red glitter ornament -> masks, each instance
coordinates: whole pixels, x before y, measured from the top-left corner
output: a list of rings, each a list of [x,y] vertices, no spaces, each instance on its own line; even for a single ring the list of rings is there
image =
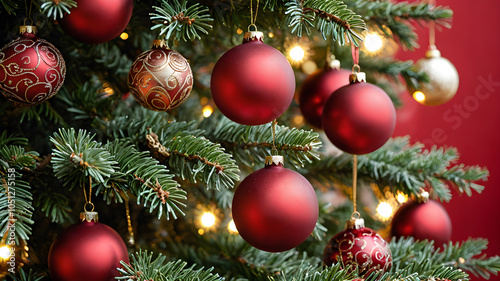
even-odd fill
[[[122,260],[128,263],[128,254],[126,246],[119,234],[109,226],[97,222],[97,212],[87,212],[81,214],[82,221],[69,227],[62,232],[53,243],[50,249],[48,259],[48,264],[51,278],[55,281],[106,281],[115,280],[115,277],[119,275],[117,268],[121,266],[120,261]]]
[[[66,33],[75,39],[81,42],[95,44],[107,42],[121,34],[125,29],[132,15],[133,7],[133,0],[76,0],[78,6],[71,9],[69,14],[65,14],[63,18],[59,19],[58,22]]]
[[[36,36],[36,26],[21,26],[21,36],[4,46],[0,51],[0,88],[5,97],[18,104],[31,106],[36,105],[48,99],[57,93],[63,84],[66,72],[66,66],[63,58],[59,50],[50,43]]]
[[[239,185],[234,195],[232,206],[232,216],[237,229],[242,238],[251,245],[262,250],[272,252],[279,252],[289,250],[304,242],[314,229],[318,217],[319,209],[316,195],[312,186],[303,176],[296,172],[283,167],[283,156],[268,156],[266,160],[266,167],[252,173]]]
[[[343,267],[351,265],[358,268],[360,276],[366,276],[375,271],[379,271],[383,273],[389,270],[392,266],[392,256],[391,251],[386,241],[379,235],[369,228],[364,228],[364,219],[351,219],[347,224],[346,230],[334,236],[329,242],[324,250],[323,259],[324,264],[329,266],[335,263],[341,263]]]
[[[351,84],[340,88],[329,97],[324,107],[322,121],[323,128],[330,141],[338,148],[348,153],[355,154],[366,154],[376,150],[386,143],[391,136],[394,130],[396,122],[396,114],[393,102],[385,92],[380,88],[372,84],[365,83],[365,73],[356,73],[351,75]]]
[[[189,96],[193,86],[193,75],[189,63],[182,55],[175,51],[168,49],[163,40],[155,40],[152,49],[139,55],[133,63],[128,75],[128,84],[130,91],[138,102],[143,106],[149,109],[159,111],[166,111],[176,107],[183,103]]]
[[[263,43],[262,38],[262,32],[246,32],[243,44],[234,47],[225,53],[217,62],[213,70],[211,81],[211,92],[215,103],[221,112],[232,121],[245,125],[261,125],[272,121],[280,116],[287,110],[293,99],[295,88],[295,79],[293,71],[289,63],[283,54],[274,48]]]

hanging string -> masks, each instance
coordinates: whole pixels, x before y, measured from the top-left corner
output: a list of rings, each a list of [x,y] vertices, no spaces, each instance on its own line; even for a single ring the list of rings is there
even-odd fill
[[[276,139],[276,128],[277,120],[273,120],[271,123],[272,133],[272,139],[273,143],[272,146],[271,155],[278,155],[278,151],[276,147],[275,141]]]
[[[353,61],[353,67],[352,69],[353,73],[356,73],[360,71],[359,60],[359,47],[358,47],[353,44],[351,44],[351,49]]]
[[[357,212],[357,155],[353,155],[353,197],[353,212],[351,216],[353,218],[359,218],[360,216],[359,212]]]
[[[84,206],[84,211],[87,212],[93,212],[94,210],[94,205],[91,201],[92,191],[92,179],[90,175],[89,177],[89,194],[87,198],[87,196],[85,188],[85,185],[83,185],[83,187],[84,197],[86,202]],[[93,208],[89,211],[87,211],[87,207],[89,205]]]
[[[128,232],[128,241],[131,245],[135,245],[135,240],[132,226],[130,212],[129,204],[129,200],[128,197],[125,197],[126,216],[127,220]]]
[[[251,22],[250,26],[252,26],[256,27],[255,24],[257,18],[259,6],[259,0],[257,0],[255,15],[255,17],[254,18],[253,11],[253,0],[251,0],[250,3],[250,7],[251,17],[250,22]]]
[[[429,24],[429,48],[433,50],[436,49],[435,42],[435,25],[434,21],[430,21]],[[435,0],[429,0],[427,3],[433,7],[431,9],[435,7]]]
[[[26,17],[26,18],[30,20],[31,21],[31,25],[33,25],[33,20],[31,18],[32,8],[33,4],[33,0],[30,1],[29,10],[28,12],[28,8],[27,1],[25,0],[24,3],[25,1]]]

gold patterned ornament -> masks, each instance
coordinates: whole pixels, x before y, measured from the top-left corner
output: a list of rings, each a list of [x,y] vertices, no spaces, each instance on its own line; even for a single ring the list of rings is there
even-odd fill
[[[5,97],[19,105],[23,105],[34,106],[48,99],[56,94],[63,84],[65,78],[66,70],[65,62],[59,50],[50,43],[36,36],[36,27],[24,25],[20,29],[21,36],[4,46],[0,51],[0,88]]]
[[[157,111],[166,111],[174,108],[180,105],[188,98],[193,86],[193,75],[188,61],[179,53],[168,48],[163,40],[154,40],[152,49],[139,55],[134,62],[128,74],[128,86],[132,94],[141,105],[149,109]]]
[[[447,59],[441,56],[440,51],[432,47],[426,52],[426,56],[418,61],[415,66],[417,71],[421,71],[427,74],[430,80],[428,83],[421,83],[418,89],[409,84],[408,87],[410,93],[416,101],[424,105],[432,106],[444,104],[453,98],[458,90],[459,80],[458,72],[452,63]]]

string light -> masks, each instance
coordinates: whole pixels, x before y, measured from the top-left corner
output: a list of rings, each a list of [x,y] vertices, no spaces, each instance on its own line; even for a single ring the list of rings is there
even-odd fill
[[[423,102],[425,99],[425,94],[423,92],[419,91],[415,91],[413,94],[413,98],[417,101],[419,102]]]
[[[401,204],[406,203],[404,202],[408,201],[408,196],[402,193],[398,192],[397,196],[396,197],[397,201]]]
[[[202,228],[198,229],[198,233],[199,235],[203,235],[205,233],[204,229],[200,229]]]
[[[213,108],[209,105],[207,105],[203,107],[202,112],[204,117],[207,118],[213,113]]]
[[[123,31],[120,35],[120,38],[123,40],[127,40],[129,37],[128,33],[124,32]]]
[[[235,225],[234,220],[231,220],[228,224],[228,228],[229,232],[234,234],[238,233],[238,231]]]
[[[369,32],[365,37],[364,46],[366,50],[370,53],[376,53],[381,50],[384,44],[384,41],[380,35],[375,32]]]
[[[380,202],[376,209],[377,213],[383,220],[387,220],[392,216],[393,212],[393,208],[389,203],[385,202]]]
[[[207,227],[207,228],[212,227],[215,223],[216,219],[215,215],[211,212],[207,212],[209,211],[203,213],[200,219],[202,226]]]
[[[236,34],[242,34],[243,32],[243,30],[239,28],[238,28],[236,32],[238,33]]]
[[[1,247],[0,248],[0,258],[6,260],[4,259],[8,259],[10,255],[10,250],[9,246],[5,245]]]
[[[273,38],[274,37],[274,33],[270,32],[269,31],[268,36],[269,38]]]
[[[303,60],[305,56],[305,52],[303,48],[300,46],[298,45],[290,49],[289,54],[291,59],[297,62],[299,62]]]

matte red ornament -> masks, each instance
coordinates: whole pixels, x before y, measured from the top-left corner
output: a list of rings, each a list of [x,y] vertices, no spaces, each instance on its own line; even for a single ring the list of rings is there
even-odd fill
[[[65,78],[66,70],[65,62],[59,50],[50,43],[44,40],[39,38],[35,35],[36,27],[32,26],[21,26],[21,36],[4,46],[0,51],[0,88],[5,97],[18,104],[31,106],[36,105],[48,99],[57,93],[63,84]]]
[[[178,106],[188,98],[193,86],[193,75],[189,63],[182,55],[175,51],[168,49],[162,40],[155,40],[152,50],[144,52],[136,58],[128,74],[128,86],[135,99],[143,106],[149,109],[159,111],[166,111]]]
[[[120,259],[128,263],[128,254],[126,246],[119,234],[109,226],[93,221],[88,221],[84,221],[73,225],[64,230],[53,243],[50,249],[48,259],[48,264],[51,278],[55,281],[109,281],[116,279],[113,277],[119,276],[117,269],[120,265]]]
[[[389,97],[382,89],[375,85],[364,82],[364,72],[351,75],[351,84],[340,88],[329,97],[325,105],[322,119],[322,123],[325,133],[331,142],[337,147],[345,152],[358,155],[372,152],[383,146],[391,136],[394,130],[396,121],[396,112],[393,103]]]
[[[330,66],[317,70],[305,79],[299,91],[299,103],[301,112],[307,122],[317,128],[322,128],[322,115],[324,106],[329,96],[335,91],[341,87],[349,84],[349,76],[351,72],[347,70],[339,68],[331,68]]]
[[[65,14],[63,18],[58,20],[59,23],[66,33],[78,41],[85,43],[95,44],[107,42],[113,39],[122,33],[125,29],[132,15],[133,7],[133,0],[76,0],[78,6],[71,9],[69,14]]]
[[[323,256],[323,261],[325,265],[329,266],[335,263],[341,263],[343,267],[348,266],[358,267],[360,276],[366,276],[375,271],[379,271],[383,273],[389,270],[392,266],[392,254],[388,244],[382,237],[369,228],[364,227],[364,221],[361,219],[353,219],[348,222],[346,230],[335,235],[329,242],[325,248]]]
[[[282,167],[282,158],[277,160],[273,155],[274,161],[266,157],[267,166],[254,172],[244,179],[238,187],[235,193],[232,204],[232,214],[234,222],[239,233],[244,240],[254,247],[269,252],[279,252],[291,249],[299,245],[306,240],[313,230],[317,221],[319,212],[317,198],[314,190],[310,183],[301,175],[294,171]]]
[[[245,125],[261,125],[272,121],[280,116],[287,110],[293,99],[295,88],[295,79],[293,71],[289,63],[283,54],[274,48],[263,43],[261,32],[247,32],[243,44],[234,47],[225,53],[216,63],[211,78],[211,92],[215,103],[221,112],[232,121]]]
[[[413,237],[417,240],[434,240],[436,246],[440,247],[444,244],[450,242],[452,231],[452,226],[450,217],[442,205],[434,200],[430,200],[425,203],[424,202],[410,201],[401,206],[395,214],[391,224],[391,236],[398,237]]]

